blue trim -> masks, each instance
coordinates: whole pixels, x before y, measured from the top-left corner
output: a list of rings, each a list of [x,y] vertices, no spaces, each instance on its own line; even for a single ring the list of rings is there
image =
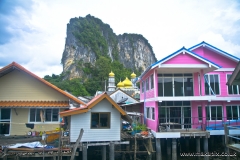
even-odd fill
[[[240,60],[240,58],[234,56],[218,48],[207,43],[203,41],[203,42],[200,43],[189,48],[188,50],[192,50],[192,49],[197,47],[197,48],[203,45],[204,44],[215,49],[216,50],[223,53],[228,56],[237,60]]]
[[[188,50],[184,47],[182,47],[182,48],[169,55],[162,59],[151,65],[150,67],[152,67],[157,64],[165,60],[174,55],[182,50],[185,50],[183,49]]]
[[[189,50],[186,50],[189,52],[202,59],[210,63],[211,63],[220,68],[223,68],[221,66],[203,57]]]
[[[184,47],[182,47],[182,48],[173,53],[166,57],[151,65],[150,67],[154,67],[153,66],[158,64],[171,57],[175,55],[181,51],[187,50],[185,51],[189,52],[194,55],[200,58],[201,59],[206,61],[220,68],[222,67],[213,62],[195,53],[189,50]]]

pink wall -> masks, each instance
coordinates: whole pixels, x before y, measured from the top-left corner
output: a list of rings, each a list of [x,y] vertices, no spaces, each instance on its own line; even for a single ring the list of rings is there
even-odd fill
[[[179,54],[165,62],[162,64],[206,64],[206,63],[189,54],[187,53],[183,54],[181,53]]]
[[[193,80],[194,86],[193,84],[194,88],[194,96],[199,96],[199,84],[198,77],[198,73],[194,73],[193,76],[193,78],[194,82]]]
[[[146,124],[151,130],[158,131],[158,102],[157,102],[151,101],[153,102],[146,102],[146,107],[145,105],[146,109],[148,107],[154,107],[155,109],[155,120],[150,119],[146,119]]]
[[[235,68],[237,64],[237,62],[235,62],[223,56],[208,49],[203,47],[201,47],[192,51],[202,56],[215,63],[219,65],[223,68]]]
[[[146,94],[146,98],[145,96],[146,100],[147,98],[151,98],[155,97],[155,89],[157,89],[156,84],[154,84],[154,88],[152,89],[151,90],[149,86],[149,90],[147,90],[145,94]],[[154,75],[155,70],[153,69],[151,70],[143,77],[142,78],[140,82],[141,82],[140,88],[142,92],[142,80],[146,81],[147,77],[148,78],[153,74]],[[141,100],[145,99],[144,98],[144,93],[141,92],[140,97]],[[149,84],[150,86],[150,82],[149,80]],[[152,77],[155,78],[157,77]],[[156,78],[155,81],[156,83]]]
[[[203,56],[204,54],[203,47],[200,47],[194,50],[193,51],[193,52],[199,54],[197,55]]]

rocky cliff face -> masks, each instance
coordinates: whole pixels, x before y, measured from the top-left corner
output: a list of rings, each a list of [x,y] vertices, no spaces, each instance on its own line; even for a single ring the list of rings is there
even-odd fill
[[[65,78],[69,79],[82,77],[84,73],[78,66],[79,62],[86,63],[90,63],[94,65],[99,56],[106,56],[110,57],[112,61],[117,60],[121,62],[125,67],[130,68],[134,70],[144,71],[148,66],[157,61],[157,60],[151,46],[148,42],[142,35],[134,34],[130,34],[116,35],[113,31],[108,24],[104,24],[101,20],[94,17],[90,15],[85,16],[87,17],[72,18],[67,26],[67,35],[66,39],[65,48],[62,56],[63,72],[66,76]]]

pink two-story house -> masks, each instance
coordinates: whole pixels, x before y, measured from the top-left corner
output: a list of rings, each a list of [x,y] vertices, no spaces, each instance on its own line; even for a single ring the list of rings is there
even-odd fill
[[[240,123],[240,86],[234,85],[230,86],[226,85],[228,80],[238,63],[240,59],[213,46],[205,42],[202,42],[190,48],[182,48],[153,64],[146,69],[139,78],[141,92],[140,96],[140,100],[144,105],[144,121],[147,125],[154,133],[157,138],[162,138],[157,135],[160,131],[159,126],[164,125],[171,128],[178,129],[196,129],[209,131],[211,135],[223,135],[223,123],[233,124]]]

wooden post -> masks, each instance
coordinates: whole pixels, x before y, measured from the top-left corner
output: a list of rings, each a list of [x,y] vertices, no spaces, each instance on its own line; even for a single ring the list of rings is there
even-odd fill
[[[106,145],[103,145],[102,148],[102,160],[106,160]]]
[[[204,152],[205,154],[208,153],[208,137],[206,137],[208,136],[204,137]],[[209,160],[209,156],[204,156],[204,160]]]
[[[69,160],[73,160],[75,156],[76,150],[82,137],[84,131],[85,130],[81,129],[79,135],[79,136],[75,144],[72,152],[71,159]]]
[[[197,137],[196,140],[196,152],[200,154],[200,137]],[[197,160],[200,160],[200,156],[197,156]]]
[[[110,142],[110,147],[109,160],[114,160],[114,143],[112,142]]]
[[[58,147],[58,160],[60,160],[61,150],[61,141],[62,133],[61,126],[61,122],[59,125],[60,132],[59,130],[59,140],[58,144],[59,142]]]
[[[3,160],[7,160],[7,154],[8,148],[4,148],[4,155]]]
[[[135,139],[134,152],[134,160],[136,160],[136,157],[137,147],[136,134],[135,135]]]
[[[82,160],[87,160],[87,144],[85,143],[83,143],[82,150]]]
[[[229,154],[229,150],[228,146],[230,142],[230,138],[228,137],[229,133],[229,129],[226,124],[224,124],[224,128],[225,138],[225,151],[228,155]],[[228,156],[226,156],[226,159],[228,160],[231,158]]]
[[[177,147],[176,140],[174,137],[172,140],[172,160],[177,160]]]
[[[156,160],[162,160],[161,147],[161,143],[160,138],[156,138]]]

